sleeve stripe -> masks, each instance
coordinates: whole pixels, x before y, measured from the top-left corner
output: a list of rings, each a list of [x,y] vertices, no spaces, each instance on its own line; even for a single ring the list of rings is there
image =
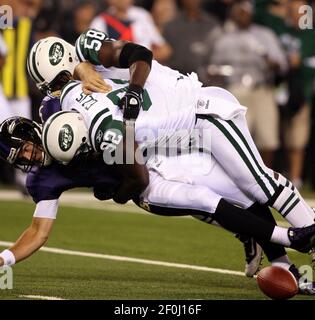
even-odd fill
[[[109,109],[107,108],[105,108],[97,114],[93,119],[91,123],[90,129],[91,128],[93,128],[95,124],[99,119],[100,117],[109,111]]]
[[[112,116],[110,115],[111,116],[104,117],[97,127],[96,125],[95,128],[95,133],[93,136],[94,138],[92,142],[96,151],[98,151],[100,146],[103,141],[103,137],[105,133],[110,127],[109,125],[113,122],[112,120]],[[100,141],[96,141],[98,132],[102,132],[102,140]]]
[[[62,105],[65,96],[75,87],[79,85],[80,84],[75,82],[71,82],[65,86],[62,90],[62,92],[60,98],[60,102]]]
[[[94,118],[92,122],[89,131],[89,135],[90,141],[95,151],[96,149],[95,138],[97,134],[98,130],[105,121],[107,122],[112,120],[112,115],[109,109],[107,108],[105,108],[105,109],[98,113]]]

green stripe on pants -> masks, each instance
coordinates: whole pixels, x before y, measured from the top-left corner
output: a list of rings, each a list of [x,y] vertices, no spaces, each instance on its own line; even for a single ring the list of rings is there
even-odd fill
[[[294,197],[295,195],[293,192],[291,195],[282,206],[278,211],[281,213]]]
[[[278,188],[278,187],[271,177],[262,169],[254,154],[249,145],[246,139],[238,127],[230,120],[226,122],[233,128],[236,133],[240,138],[246,147],[253,159],[256,165],[262,174],[267,178],[271,185],[275,192]]]
[[[210,122],[214,124],[226,137],[229,142],[231,143],[242,159],[247,166],[250,171],[253,175],[255,179],[262,189],[269,200],[271,197],[271,195],[268,189],[262,180],[257,173],[244,152],[240,146],[237,142],[224,126],[218,121],[216,120],[212,117],[207,117],[206,119]]]
[[[300,199],[297,199],[286,212],[283,213],[283,217],[286,217],[293,209],[300,201]]]

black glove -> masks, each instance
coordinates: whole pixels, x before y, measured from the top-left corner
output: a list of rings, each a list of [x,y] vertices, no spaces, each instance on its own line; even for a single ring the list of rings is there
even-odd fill
[[[141,108],[143,99],[142,96],[143,91],[142,87],[141,87],[137,85],[130,85],[124,97],[120,100],[119,104],[119,108],[123,110],[123,114],[124,120],[131,120],[135,121],[137,118]]]

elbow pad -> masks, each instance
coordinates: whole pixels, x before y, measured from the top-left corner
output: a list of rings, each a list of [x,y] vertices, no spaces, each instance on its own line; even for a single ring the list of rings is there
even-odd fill
[[[128,68],[134,63],[138,61],[144,61],[148,63],[151,68],[153,56],[152,51],[140,45],[139,45],[132,43],[127,43],[122,49],[119,59],[119,63],[121,68]]]

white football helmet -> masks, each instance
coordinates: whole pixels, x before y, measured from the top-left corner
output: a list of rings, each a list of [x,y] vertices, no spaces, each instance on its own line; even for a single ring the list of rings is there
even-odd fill
[[[38,88],[46,93],[47,91],[51,91],[51,86],[56,77],[65,71],[72,75],[75,67],[79,62],[75,52],[75,47],[62,39],[57,37],[47,37],[36,42],[33,46],[29,54],[27,61],[27,65],[28,73],[35,82]]]
[[[63,164],[67,164],[77,155],[83,152],[88,152],[90,149],[88,141],[88,131],[83,118],[79,113],[75,112],[60,111],[52,115],[44,124],[42,134],[42,142],[46,153],[55,160]]]

